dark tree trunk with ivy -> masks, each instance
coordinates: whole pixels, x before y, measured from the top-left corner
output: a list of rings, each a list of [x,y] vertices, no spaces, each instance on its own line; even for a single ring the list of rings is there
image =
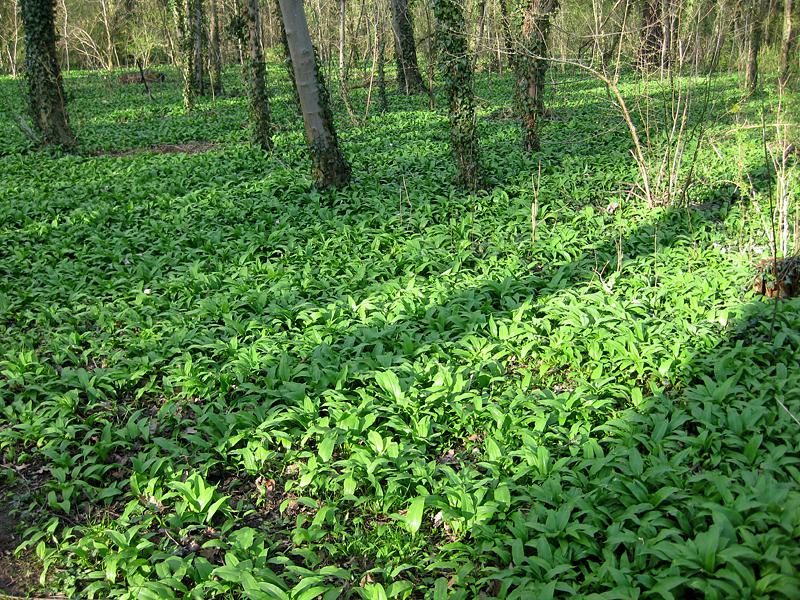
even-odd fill
[[[187,26],[187,11],[190,6],[191,0],[170,0],[176,32],[177,40],[179,51],[180,68],[183,81],[183,101],[185,109],[188,111],[193,108],[195,98],[197,94],[194,85],[194,80],[193,76],[194,68],[194,57],[192,39],[189,34]]]
[[[211,87],[213,95],[217,97],[221,95],[223,91],[222,78],[222,64],[220,35],[219,26],[220,28],[218,13],[217,0],[210,0],[210,17],[211,35],[210,37]]]
[[[69,124],[62,78],[56,54],[55,11],[55,0],[20,0],[25,37],[26,49],[26,72],[30,110],[34,125],[41,142],[46,145],[56,145],[69,148],[75,145],[75,139]]]
[[[664,35],[661,11],[661,0],[641,0],[641,6],[642,12],[639,57],[638,61],[640,70],[646,72],[651,71],[659,65],[661,58],[662,44]]]
[[[279,0],[280,7],[295,75],[295,80],[303,116],[306,139],[310,150],[312,161],[312,174],[317,186],[323,188],[345,186],[350,180],[351,170],[340,149],[333,121],[328,91],[319,68],[317,57],[310,35],[303,5],[303,0]]]
[[[264,151],[271,151],[273,147],[271,117],[266,85],[266,68],[261,45],[259,26],[260,19],[259,0],[247,0],[247,16],[248,56],[246,71],[248,82],[248,91],[254,142],[258,144]]]
[[[527,152],[538,151],[540,147],[539,124],[544,112],[544,89],[548,64],[548,40],[552,17],[558,8],[558,0],[529,0],[524,10],[520,44],[513,61],[516,81],[515,98],[518,111],[523,124],[523,147]]]
[[[204,25],[203,0],[189,0],[190,9],[189,24],[189,28],[191,33],[192,49],[192,84],[195,91],[198,95],[203,95],[205,90],[204,55],[205,40],[204,29]]]
[[[444,77],[444,81],[449,103],[450,137],[452,150],[457,163],[460,184],[469,189],[478,189],[480,180],[479,149],[476,134],[476,120],[474,100],[472,62],[468,50],[464,16],[461,0],[434,0],[433,6],[437,24],[437,34],[438,52]]]
[[[398,78],[398,87],[406,94],[414,94],[424,92],[426,88],[418,67],[417,55],[412,16],[408,4],[408,0],[391,0],[392,21],[395,43]]]

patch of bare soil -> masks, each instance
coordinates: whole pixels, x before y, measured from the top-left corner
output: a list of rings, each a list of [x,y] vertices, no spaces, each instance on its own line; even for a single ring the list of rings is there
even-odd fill
[[[205,152],[211,150],[217,146],[217,143],[206,141],[196,141],[179,144],[155,144],[147,147],[137,148],[121,151],[98,152],[93,155],[98,156],[123,157],[132,156],[147,152],[162,154],[182,153],[189,154],[196,154]]]
[[[38,579],[38,560],[28,551],[23,552],[21,556],[15,556],[14,551],[21,541],[16,534],[17,521],[11,514],[10,507],[5,504],[0,504],[0,599],[6,595],[14,597],[27,598],[33,596],[33,591],[39,588]]]

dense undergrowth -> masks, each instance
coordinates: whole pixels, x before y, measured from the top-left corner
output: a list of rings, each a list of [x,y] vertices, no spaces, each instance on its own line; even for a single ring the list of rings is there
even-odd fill
[[[733,79],[715,78],[707,134],[716,143],[701,148],[687,207],[647,210],[628,193],[637,175],[624,125],[610,106],[603,86],[563,73],[547,101],[553,114],[544,129],[536,241],[531,240],[532,177],[539,164],[519,151],[518,124],[506,117],[511,82],[494,76],[479,78],[480,125],[488,189],[472,196],[453,188],[445,116],[427,108],[427,99],[390,96],[390,110],[356,126],[340,111],[340,135],[357,180],[343,191],[320,193],[312,189],[300,126],[280,69],[271,66],[277,150],[271,157],[248,145],[244,98],[230,95],[183,115],[176,80],[154,90],[155,100],[98,74],[71,74],[66,81],[80,151],[72,156],[33,151],[7,118],[0,134],[0,483],[26,527],[21,540],[46,570],[45,588],[83,597],[403,598],[407,597],[800,598],[800,426],[789,413],[800,414],[800,303],[767,303],[750,293],[751,264],[769,251],[732,182],[743,168],[765,186],[760,130],[733,131],[740,113],[757,120],[764,98],[740,103]],[[172,153],[154,145],[208,142],[200,153]],[[19,82],[3,79],[2,94],[12,96]],[[357,89],[352,104],[363,111],[365,90]],[[240,87],[231,71],[227,89]]]

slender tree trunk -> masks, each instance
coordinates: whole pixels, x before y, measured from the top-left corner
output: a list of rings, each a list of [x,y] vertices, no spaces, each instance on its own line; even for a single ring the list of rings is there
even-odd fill
[[[341,87],[345,87],[345,48],[346,26],[346,0],[339,0],[338,29],[338,61],[339,83]]]
[[[246,36],[242,34],[240,29],[239,33],[236,37],[236,43],[238,52],[239,62],[240,65],[244,65],[244,41]],[[241,6],[241,0],[234,0],[234,7],[237,18],[239,18],[239,16],[245,14]]]
[[[469,189],[478,189],[480,181],[479,150],[476,134],[476,119],[474,103],[472,62],[468,54],[468,50],[463,10],[460,0],[434,0],[433,5],[437,23],[437,33],[439,52],[449,104],[450,130],[450,138],[452,150],[457,163],[460,184]]]
[[[378,59],[378,85],[380,108],[381,112],[386,112],[388,107],[385,72],[385,41],[384,30],[382,26],[378,25],[377,33],[375,34],[379,36]]]
[[[259,0],[247,0],[248,63],[246,68],[250,107],[250,113],[253,130],[253,139],[264,151],[271,151],[273,147],[271,117],[266,85],[266,71],[259,30]]]
[[[478,0],[477,12],[478,14],[478,25],[477,29],[475,50],[476,58],[476,64],[479,60],[479,56],[483,49],[483,45],[485,32],[485,24],[486,20],[487,4],[486,0]]]
[[[641,0],[642,13],[641,34],[641,40],[639,56],[639,66],[642,71],[646,72],[651,71],[659,65],[664,34],[660,8],[661,6],[661,0]]]
[[[312,175],[317,185],[322,188],[343,186],[349,182],[351,172],[348,164],[340,150],[330,107],[329,94],[321,74],[315,50],[310,35],[302,0],[279,0],[280,7],[293,66],[304,122],[306,138],[311,153],[312,163]]]
[[[513,61],[514,51],[513,38],[511,31],[511,24],[508,6],[508,0],[499,0],[501,19],[501,23],[503,42],[503,47],[506,54],[506,59],[510,65]],[[502,70],[502,64],[500,66]]]
[[[784,0],[783,28],[779,62],[779,81],[781,86],[785,86],[788,82],[790,70],[790,56],[793,43],[793,0]]]
[[[61,73],[56,55],[55,0],[20,0],[26,46],[26,71],[30,109],[34,125],[44,145],[56,145],[71,149],[75,143],[75,138],[69,125]]]
[[[749,93],[755,92],[758,84],[758,55],[760,51],[763,37],[763,25],[764,10],[766,2],[763,0],[750,0],[750,27],[748,33],[748,43],[747,45],[748,53],[745,78],[745,85]]]
[[[540,150],[539,123],[544,111],[544,88],[548,66],[548,40],[552,16],[558,8],[558,0],[530,0],[525,10],[521,40],[521,47],[514,59],[516,78],[516,102],[523,124],[523,148],[529,152]]]
[[[396,54],[398,74],[398,87],[406,94],[414,94],[426,91],[425,87],[418,65],[413,23],[407,0],[391,0],[393,29],[396,43]]]
[[[204,52],[203,4],[203,0],[190,0],[190,27],[192,42],[192,50],[193,54],[192,63],[193,68],[192,75],[194,89],[199,95],[203,95],[205,90],[204,63],[203,56]]]
[[[66,3],[66,0],[61,0],[63,23],[62,32],[62,38],[64,41],[65,67],[68,73],[70,69],[70,54],[68,34],[68,11]]]
[[[713,73],[717,69],[722,50],[725,43],[725,39],[728,28],[728,22],[733,20],[733,16],[728,14],[728,0],[719,0],[717,4],[716,31],[714,48],[708,70],[709,73]]]
[[[211,86],[214,97],[218,97],[223,93],[222,74],[222,62],[219,23],[217,5],[217,0],[210,0],[211,22],[210,50],[211,58]]]
[[[672,4],[671,0],[662,0],[661,9],[661,25],[662,29],[661,52],[660,62],[661,74],[662,79],[670,68],[671,54],[673,21],[672,14]]]
[[[611,43],[605,47],[602,57],[602,65],[604,70],[608,67],[618,54],[620,45],[623,37],[629,9],[630,0],[625,0],[623,3],[623,17],[620,23],[616,25],[619,28],[611,33],[612,38]],[[614,65],[616,70],[618,65]]]
[[[194,57],[192,39],[189,35],[186,24],[187,11],[190,6],[190,0],[170,0],[171,2],[178,44],[181,70],[183,81],[183,100],[185,109],[189,111],[193,108],[196,95],[196,89],[194,86],[194,79],[193,75],[194,71]]]

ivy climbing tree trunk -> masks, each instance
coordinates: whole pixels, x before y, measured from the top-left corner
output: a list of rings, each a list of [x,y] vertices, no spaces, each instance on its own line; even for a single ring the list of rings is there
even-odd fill
[[[211,33],[210,38],[211,78],[211,86],[213,95],[217,97],[221,95],[223,91],[222,78],[222,60],[221,53],[220,28],[218,15],[217,0],[210,0]]]
[[[34,125],[42,143],[46,145],[54,145],[70,148],[75,145],[75,138],[69,125],[61,73],[56,54],[55,9],[55,0],[20,0],[26,47],[26,72],[30,110]]]
[[[513,61],[516,79],[515,98],[519,114],[523,124],[523,148],[529,152],[540,150],[539,123],[544,113],[544,89],[548,64],[548,40],[552,17],[558,8],[558,0],[529,0],[524,10],[520,44]]]
[[[395,42],[398,78],[398,87],[406,94],[414,94],[424,92],[426,88],[418,67],[417,55],[412,16],[408,4],[408,0],[391,0],[392,20]]]
[[[479,149],[476,134],[476,119],[474,103],[472,62],[468,52],[464,15],[460,0],[434,0],[433,4],[437,25],[437,41],[439,48],[439,55],[449,104],[450,136],[452,150],[457,163],[460,184],[471,190],[478,189],[480,182]]]
[[[186,20],[187,10],[189,8],[191,0],[170,0],[172,9],[179,51],[180,68],[183,81],[183,101],[185,109],[189,112],[193,107],[195,98],[197,94],[194,85],[194,80],[193,76],[194,68],[194,57],[192,40],[188,33]]]
[[[323,188],[344,186],[350,181],[351,169],[340,150],[330,107],[329,94],[320,70],[315,50],[310,35],[302,0],[279,0],[280,7],[295,75],[296,84],[303,116],[306,139],[310,150],[312,161],[312,174],[317,186]]]
[[[248,59],[246,69],[248,84],[251,118],[253,130],[253,139],[264,151],[271,151],[273,146],[272,135],[271,116],[266,86],[266,70],[261,43],[259,21],[260,23],[259,0],[247,0]]]

